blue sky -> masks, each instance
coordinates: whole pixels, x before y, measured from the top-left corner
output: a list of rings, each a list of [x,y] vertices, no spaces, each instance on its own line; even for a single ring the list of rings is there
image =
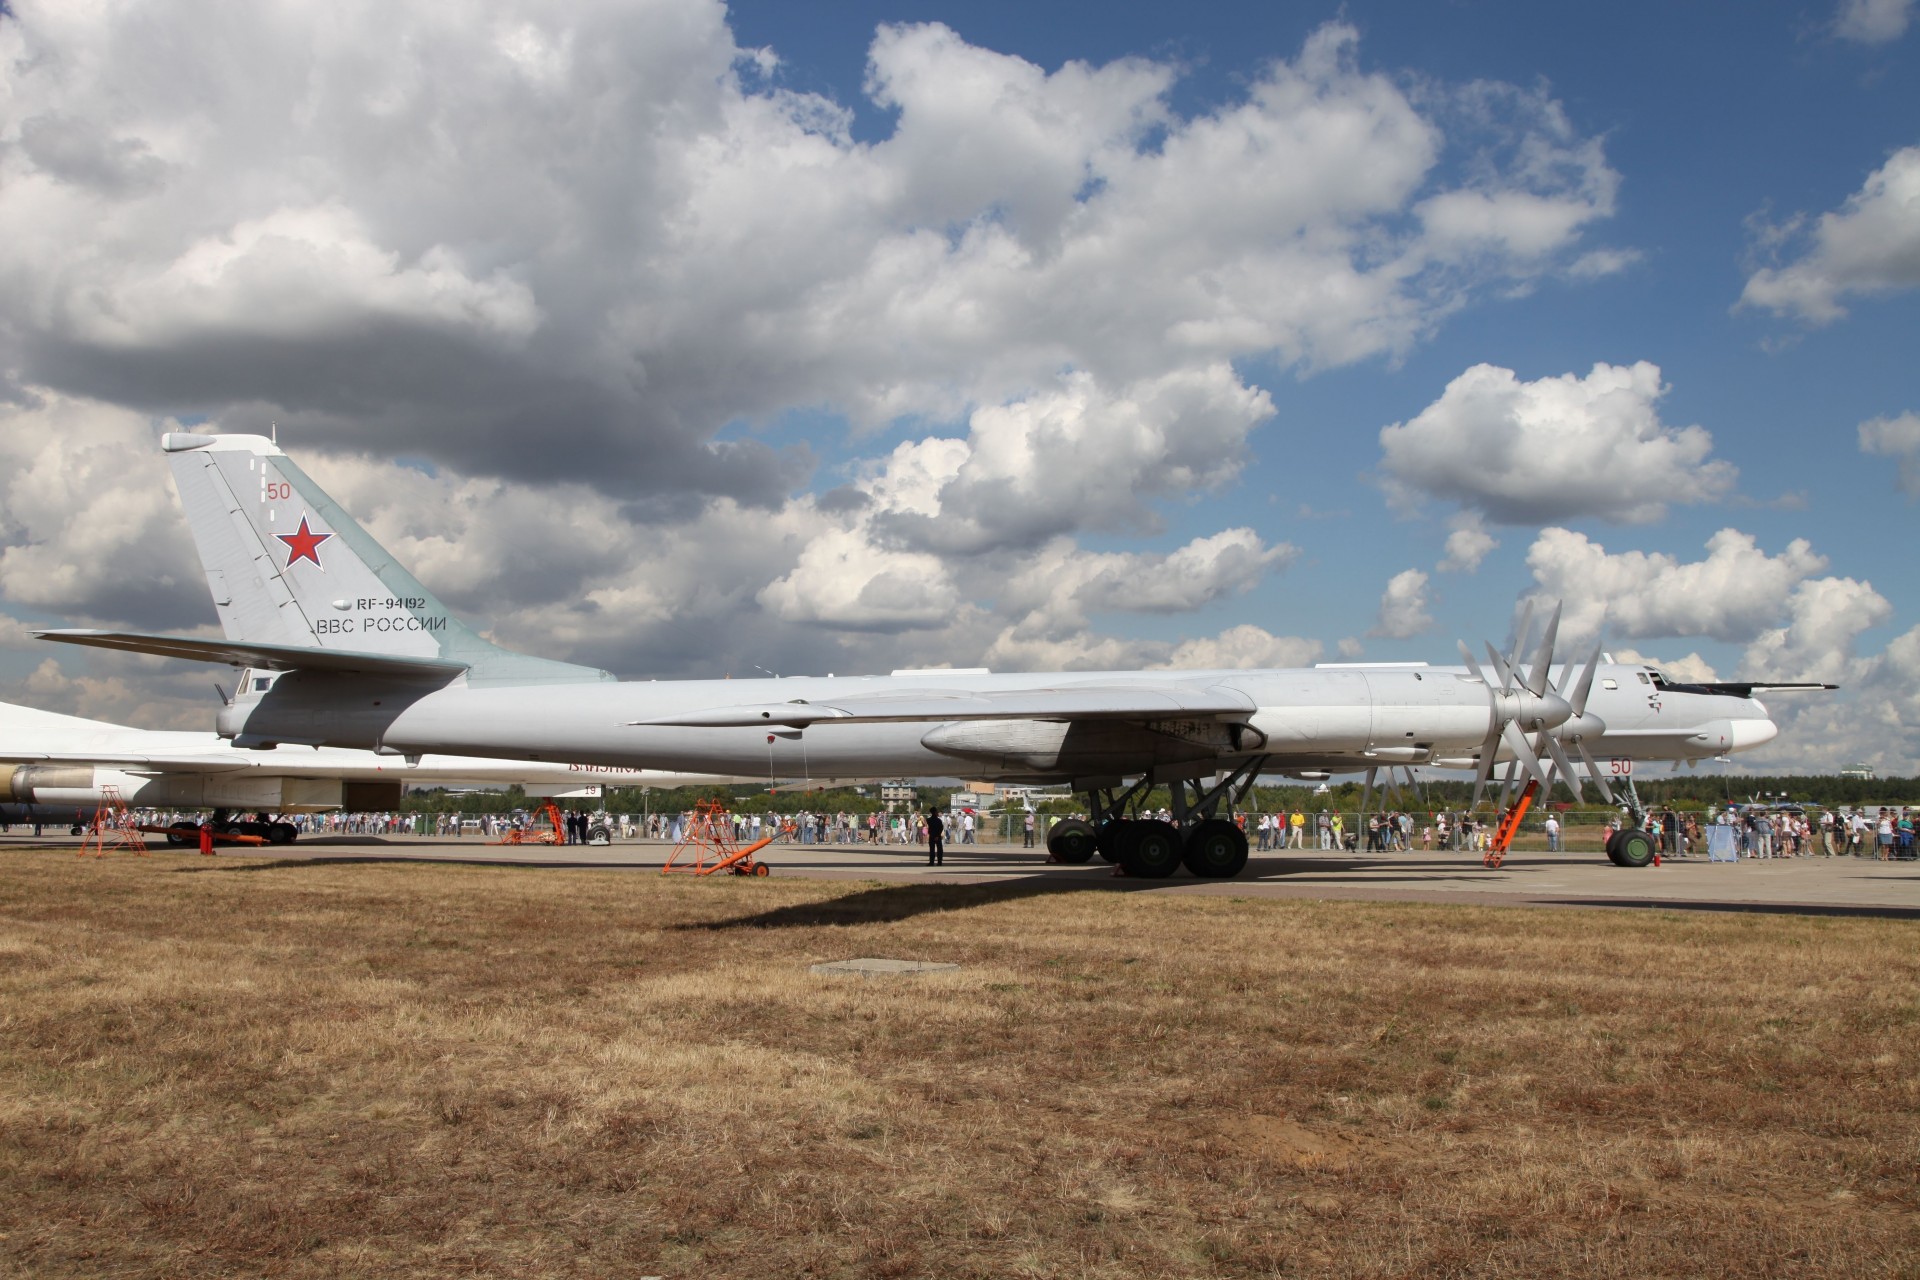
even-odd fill
[[[281,433],[282,441],[436,589],[504,642],[645,677],[955,664],[1035,668],[1450,658],[1455,637],[1502,639],[1526,598],[1567,598],[1572,643],[1594,635],[1690,674],[1834,679],[1844,694],[1799,708],[1758,767],[1919,766],[1920,606],[1905,548],[1920,486],[1920,91],[1911,0],[1729,6],[976,4],[470,0],[425,11],[227,9],[209,0],[133,0],[107,13],[23,0],[0,15],[0,577],[0,697],[154,724],[205,720],[204,675],[131,659],[46,653],[26,623],[207,630],[213,623],[153,440],[171,424]]]

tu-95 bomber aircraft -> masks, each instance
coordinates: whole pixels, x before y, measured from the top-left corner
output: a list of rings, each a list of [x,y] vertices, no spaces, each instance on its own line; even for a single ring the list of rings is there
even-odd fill
[[[1478,771],[1475,803],[1500,764],[1547,787],[1556,775],[1578,792],[1583,772],[1606,793],[1602,761],[1698,760],[1761,745],[1779,732],[1755,690],[1829,686],[1674,683],[1650,666],[1608,663],[1598,645],[1584,663],[1553,664],[1558,608],[1526,662],[1527,625],[1509,656],[1488,647],[1485,668],[1464,647],[1462,667],[1404,664],[1249,670],[996,673],[974,669],[899,670],[884,676],[622,682],[598,669],[529,656],[496,646],[462,623],[267,437],[172,433],[162,439],[226,638],[219,640],[88,630],[38,631],[48,639],[243,667],[241,686],[216,715],[217,732],[242,747],[293,743],[367,748],[391,754],[461,754],[815,780],[945,776],[1069,786],[1086,797],[1091,820],[1055,823],[1048,840],[1052,856],[1073,863],[1104,852],[1131,875],[1233,877],[1247,864],[1247,839],[1229,815],[1257,777],[1437,765]],[[1169,786],[1174,821],[1162,822],[1140,812],[1149,788]],[[1650,840],[1617,841],[1616,861],[1651,859]]]

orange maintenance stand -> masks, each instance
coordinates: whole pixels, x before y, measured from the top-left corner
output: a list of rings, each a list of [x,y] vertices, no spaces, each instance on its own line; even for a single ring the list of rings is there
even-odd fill
[[[718,801],[700,801],[683,836],[662,868],[662,874],[678,873],[705,876],[723,872],[735,875],[767,876],[770,872],[768,865],[753,856],[773,841],[774,835],[770,834],[750,845],[741,847],[734,844],[727,813]]]

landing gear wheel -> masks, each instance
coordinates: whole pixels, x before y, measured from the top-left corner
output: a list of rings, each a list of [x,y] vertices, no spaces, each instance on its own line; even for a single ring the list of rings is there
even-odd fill
[[[1157,820],[1141,820],[1126,824],[1119,852],[1119,863],[1129,876],[1143,878],[1166,878],[1181,864],[1184,848],[1180,832],[1170,823]]]
[[[165,834],[166,841],[169,846],[182,847],[196,845],[198,841],[198,827],[193,825],[176,825],[168,828]]]
[[[1201,878],[1233,878],[1243,870],[1248,860],[1248,844],[1246,835],[1235,823],[1222,819],[1212,819],[1201,822],[1185,835],[1183,861],[1192,874]]]
[[[266,836],[267,842],[272,845],[283,845],[292,843],[297,839],[298,829],[292,823],[276,822],[267,825]]]
[[[1645,867],[1653,862],[1656,852],[1656,844],[1651,834],[1642,830],[1634,829],[1618,833],[1611,843],[1610,855],[1618,866],[1634,868]]]
[[[1047,847],[1053,860],[1060,863],[1076,865],[1088,863],[1097,851],[1097,834],[1090,823],[1079,819],[1066,819],[1054,823],[1047,835]]]
[[[1129,820],[1113,819],[1095,829],[1095,840],[1096,850],[1106,862],[1116,864],[1120,862],[1120,849],[1132,824]]]
[[[69,828],[69,833],[76,836],[84,834],[86,829],[84,825],[79,823],[74,823]]]
[[[589,828],[586,841],[587,845],[607,846],[612,844],[611,830],[605,825],[595,825]]]

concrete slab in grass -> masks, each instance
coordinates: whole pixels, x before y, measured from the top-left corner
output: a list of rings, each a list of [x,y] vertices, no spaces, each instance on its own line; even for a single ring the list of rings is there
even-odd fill
[[[810,966],[810,973],[827,975],[850,975],[866,978],[902,976],[954,971],[962,967],[956,963],[934,962],[879,958],[858,958],[848,960],[818,963]]]

